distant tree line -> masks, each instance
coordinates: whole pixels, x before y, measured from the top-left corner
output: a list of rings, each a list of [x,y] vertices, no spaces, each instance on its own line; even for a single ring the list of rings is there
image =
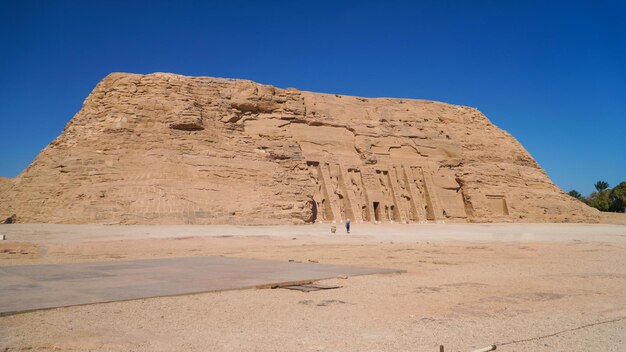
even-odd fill
[[[626,209],[626,182],[622,182],[612,189],[609,189],[609,184],[604,181],[599,181],[594,184],[596,190],[586,197],[583,196],[575,190],[571,190],[568,194],[590,206],[595,208],[601,211],[618,212],[624,213]]]

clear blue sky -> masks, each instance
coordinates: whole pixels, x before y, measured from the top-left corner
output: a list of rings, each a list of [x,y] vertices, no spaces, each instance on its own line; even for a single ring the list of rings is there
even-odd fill
[[[367,1],[128,1],[0,1],[0,176],[17,176],[47,144],[57,137],[98,81],[113,71],[141,73],[162,72],[248,79],[285,88],[294,87],[305,90],[374,97],[382,96],[428,99],[476,107],[520,141],[562,189],[590,193],[596,180],[605,180],[613,186],[626,179],[626,6],[624,1],[427,1],[423,2]]]

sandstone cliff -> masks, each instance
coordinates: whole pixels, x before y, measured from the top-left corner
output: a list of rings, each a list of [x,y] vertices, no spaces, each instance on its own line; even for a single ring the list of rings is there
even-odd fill
[[[45,148],[17,178],[0,180],[0,216],[17,215],[17,222],[145,224],[270,224],[339,221],[348,217],[353,221],[410,222],[433,221],[571,221],[598,222],[598,212],[564,194],[514,138],[498,128],[476,109],[430,101],[379,98],[375,99],[305,92],[294,89],[281,89],[248,81],[156,73],[148,75],[113,73],[99,83],[58,138]]]

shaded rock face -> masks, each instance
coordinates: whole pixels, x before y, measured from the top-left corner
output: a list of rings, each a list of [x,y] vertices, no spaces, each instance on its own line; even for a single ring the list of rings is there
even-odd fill
[[[0,181],[0,218],[16,214],[16,222],[155,224],[280,224],[322,221],[416,222],[431,221],[487,222],[496,221],[598,221],[598,212],[563,193],[512,136],[494,126],[476,109],[429,101],[379,98],[374,99],[286,90],[246,81],[156,73],[147,75],[113,73],[101,81],[85,101],[81,110],[67,125],[62,134],[40,153],[28,168],[15,179]]]

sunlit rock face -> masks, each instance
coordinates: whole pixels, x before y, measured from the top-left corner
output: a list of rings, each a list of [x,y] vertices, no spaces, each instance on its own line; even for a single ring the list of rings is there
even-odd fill
[[[498,128],[476,109],[431,101],[381,98],[373,99],[281,89],[248,81],[157,73],[148,75],[113,73],[99,83],[58,138],[48,145],[16,179],[0,179],[0,218],[16,214],[16,222],[138,224],[281,224],[342,221],[349,217],[354,222],[516,222],[555,221],[598,222],[598,212],[563,193],[513,137]]]

